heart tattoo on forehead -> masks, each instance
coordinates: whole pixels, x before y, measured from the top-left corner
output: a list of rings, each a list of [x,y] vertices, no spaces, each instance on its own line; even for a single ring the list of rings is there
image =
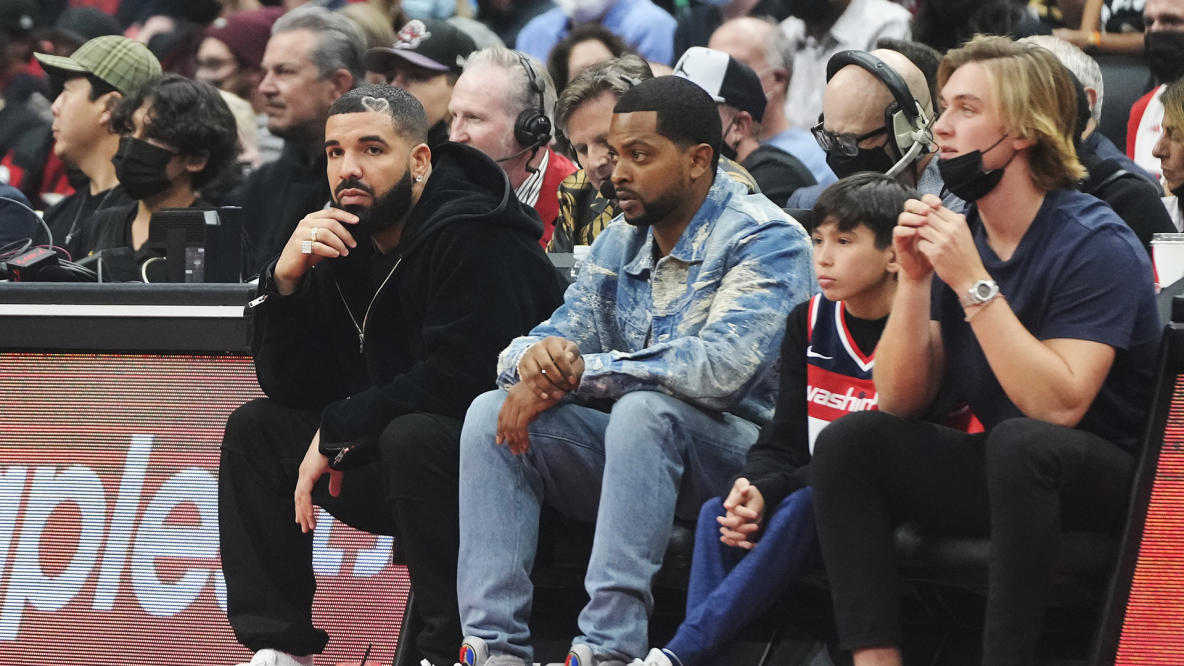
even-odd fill
[[[390,112],[390,102],[386,99],[369,96],[365,96],[360,100],[363,106],[370,111],[388,113]]]

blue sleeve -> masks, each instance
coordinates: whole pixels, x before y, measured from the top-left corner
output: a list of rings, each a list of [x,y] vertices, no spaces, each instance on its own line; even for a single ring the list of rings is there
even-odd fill
[[[515,43],[515,49],[533,57],[545,63],[550,51],[559,40],[565,35],[567,18],[560,9],[554,8],[537,16],[531,20],[519,31]]]

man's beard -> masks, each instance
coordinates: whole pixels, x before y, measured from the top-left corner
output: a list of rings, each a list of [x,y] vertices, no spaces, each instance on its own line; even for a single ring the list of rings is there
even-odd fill
[[[643,202],[644,212],[640,215],[631,219],[625,214],[624,218],[627,223],[633,226],[640,227],[652,226],[655,222],[660,222],[670,215],[678,206],[680,198],[680,194],[668,190],[649,202]]]
[[[389,228],[402,219],[412,206],[412,189],[413,181],[408,170],[397,184],[381,195],[376,195],[371,187],[353,178],[340,182],[334,195],[334,205],[358,216],[360,220],[349,229],[355,235],[372,236]],[[352,188],[362,190],[374,197],[370,206],[352,204],[343,206],[339,203],[339,193],[343,190]]]

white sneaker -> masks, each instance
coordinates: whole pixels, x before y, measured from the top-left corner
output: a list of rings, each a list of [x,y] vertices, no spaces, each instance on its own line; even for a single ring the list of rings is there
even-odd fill
[[[454,666],[483,666],[489,657],[488,649],[484,640],[480,638],[472,636],[466,636],[463,640],[462,645],[459,651],[458,661]]]
[[[269,648],[257,651],[249,662],[241,663],[237,666],[313,666],[313,658],[311,655],[303,656],[297,656]]]

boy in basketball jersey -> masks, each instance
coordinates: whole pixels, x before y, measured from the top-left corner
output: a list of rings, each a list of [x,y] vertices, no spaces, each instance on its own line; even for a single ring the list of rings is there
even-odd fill
[[[650,651],[645,666],[691,666],[710,663],[714,652],[779,597],[787,585],[808,562],[816,541],[812,498],[807,469],[817,433],[830,422],[850,412],[876,409],[877,396],[872,379],[874,352],[894,299],[897,266],[891,236],[904,202],[916,193],[883,174],[865,172],[840,180],[822,193],[813,210],[813,263],[821,293],[795,307],[789,315],[781,353],[780,391],[773,420],[765,425],[726,497],[709,500],[703,507],[698,520],[685,619],[666,648]]]

